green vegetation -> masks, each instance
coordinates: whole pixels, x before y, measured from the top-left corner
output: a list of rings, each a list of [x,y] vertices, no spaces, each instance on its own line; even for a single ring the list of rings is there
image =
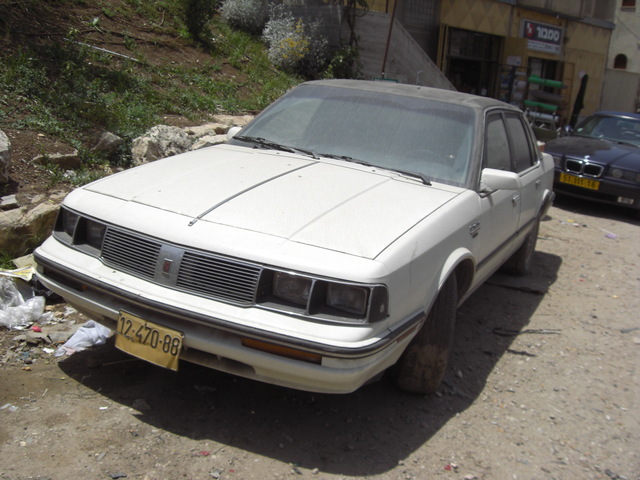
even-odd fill
[[[268,59],[264,44],[255,36],[235,30],[215,17],[204,24],[185,21],[185,12],[206,10],[216,2],[201,0],[125,0],[119,3],[97,2],[95,17],[78,21],[64,36],[24,36],[19,44],[7,42],[12,48],[0,48],[0,128],[30,129],[56,137],[76,147],[88,167],[107,162],[127,166],[127,148],[122,148],[117,158],[98,159],[83,141],[87,132],[108,130],[130,141],[155,124],[161,123],[166,115],[184,116],[194,122],[203,121],[215,114],[230,114],[258,111],[303,79],[277,70]],[[131,55],[124,56],[90,47],[91,37],[85,33],[106,33],[105,22],[116,19],[124,26],[118,32]],[[45,0],[30,0],[0,7],[0,27],[5,39],[28,23],[16,25],[28,12],[19,10],[20,6],[50,8]],[[93,6],[79,0],[57,0],[55,8],[65,8],[72,13],[74,6]],[[181,50],[193,52],[184,62],[178,54],[173,60],[161,58],[163,52]],[[146,38],[142,40],[132,24],[145,25]],[[171,45],[153,44],[154,36],[171,40]],[[155,46],[155,58],[148,58],[154,51]]]

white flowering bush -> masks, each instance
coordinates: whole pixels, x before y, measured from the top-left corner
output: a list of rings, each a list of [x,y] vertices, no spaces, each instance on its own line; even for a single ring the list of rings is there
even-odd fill
[[[328,42],[322,31],[320,22],[304,23],[302,19],[296,19],[288,9],[282,4],[275,4],[270,8],[269,17],[263,32],[263,36],[268,46],[268,58],[275,65],[284,70],[302,75],[308,78],[317,77],[327,63],[328,47]]]
[[[268,13],[267,0],[224,0],[220,9],[220,13],[223,20],[230,25],[244,31],[255,34],[261,34],[267,20]]]

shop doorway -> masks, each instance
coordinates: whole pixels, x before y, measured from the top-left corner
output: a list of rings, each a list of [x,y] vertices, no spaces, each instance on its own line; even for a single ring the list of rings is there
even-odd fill
[[[501,44],[501,37],[450,27],[448,33],[448,44],[446,50],[446,66],[445,73],[447,77],[458,91],[491,97],[495,97]]]

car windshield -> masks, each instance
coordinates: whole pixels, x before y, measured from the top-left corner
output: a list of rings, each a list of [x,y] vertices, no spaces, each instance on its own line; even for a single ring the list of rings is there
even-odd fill
[[[621,142],[640,146],[640,120],[627,117],[622,117],[595,115],[584,121],[575,131],[575,135],[593,138],[605,139],[617,142]]]
[[[267,109],[242,131],[237,139],[263,146],[280,147],[284,150],[306,152],[318,157],[330,157],[365,164],[415,176],[424,182],[435,181],[463,187],[469,176],[473,138],[474,112],[468,107],[416,97],[318,85],[307,85],[295,89]]]

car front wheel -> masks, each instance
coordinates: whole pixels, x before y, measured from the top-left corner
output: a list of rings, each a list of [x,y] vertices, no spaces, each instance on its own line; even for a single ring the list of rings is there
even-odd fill
[[[440,291],[431,309],[423,326],[410,343],[396,366],[395,375],[396,384],[400,389],[411,393],[420,394],[432,393],[437,390],[446,372],[449,356],[453,341],[457,302],[457,284],[455,275],[451,275]]]
[[[521,276],[526,275],[530,271],[536,247],[540,223],[540,219],[538,216],[535,220],[535,224],[532,230],[519,248],[507,261],[504,266],[504,271],[511,274]]]

